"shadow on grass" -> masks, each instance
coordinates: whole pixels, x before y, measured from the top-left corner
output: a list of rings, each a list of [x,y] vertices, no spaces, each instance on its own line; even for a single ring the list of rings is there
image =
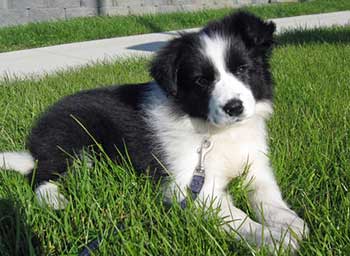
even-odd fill
[[[0,255],[41,255],[40,244],[39,240],[33,233],[27,222],[23,213],[24,211],[19,205],[19,204],[11,200],[7,199],[0,199]]]
[[[154,52],[160,49],[161,47],[165,46],[167,42],[165,41],[156,41],[158,42],[153,42],[142,44],[131,46],[127,48],[127,49],[143,51]]]
[[[338,44],[342,43],[345,44],[350,43],[350,27],[346,27],[345,29],[341,27],[340,28],[334,27],[336,28],[305,30],[287,31],[282,34],[277,36],[276,39],[277,45],[289,45],[310,44],[314,43],[319,44],[325,43],[334,44]]]

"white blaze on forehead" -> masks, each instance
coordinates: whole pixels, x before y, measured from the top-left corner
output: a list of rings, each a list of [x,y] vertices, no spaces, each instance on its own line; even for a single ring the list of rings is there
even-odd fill
[[[219,73],[220,75],[226,73],[226,66],[224,61],[225,59],[225,50],[227,46],[227,42],[222,37],[216,36],[213,38],[208,37],[210,36],[205,35],[201,38],[203,39],[203,44],[204,50],[203,54],[207,56],[213,64]]]
[[[216,77],[216,81],[209,101],[209,113],[208,117],[211,122],[218,125],[226,125],[231,124],[238,120],[238,117],[230,117],[223,111],[222,107],[233,99],[238,99],[242,101],[244,109],[244,111],[239,119],[243,119],[250,117],[255,113],[255,100],[250,88],[231,73],[226,66],[226,56],[229,45],[229,40],[218,35],[211,37],[204,35],[202,37],[203,46],[202,44],[203,49],[202,53],[208,57],[218,73],[218,77]]]

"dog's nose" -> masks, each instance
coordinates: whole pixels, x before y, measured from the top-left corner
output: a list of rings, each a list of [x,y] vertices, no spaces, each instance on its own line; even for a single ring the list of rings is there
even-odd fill
[[[236,116],[241,115],[244,109],[242,101],[238,99],[233,99],[226,103],[226,104],[223,108],[224,112],[230,116]]]

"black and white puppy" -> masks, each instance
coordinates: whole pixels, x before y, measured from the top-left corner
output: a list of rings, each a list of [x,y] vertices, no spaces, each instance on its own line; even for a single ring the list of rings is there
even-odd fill
[[[94,149],[95,143],[90,135],[101,145],[110,158],[118,161],[117,147],[122,153],[126,146],[134,166],[138,170],[146,170],[149,166],[155,176],[169,175],[170,182],[164,183],[164,191],[166,199],[171,199],[175,195],[180,203],[187,195],[188,188],[199,160],[198,150],[204,138],[208,138],[212,146],[203,163],[205,168],[205,182],[196,200],[198,202],[209,202],[220,209],[219,215],[226,220],[225,230],[235,229],[244,238],[257,243],[273,246],[275,242],[287,247],[297,248],[297,239],[290,234],[295,233],[299,239],[308,232],[305,223],[283,200],[268,158],[267,132],[265,123],[272,112],[273,83],[269,67],[269,59],[273,43],[273,34],[276,26],[271,22],[265,22],[249,13],[237,12],[217,21],[212,22],[198,32],[182,34],[168,43],[165,47],[158,52],[151,64],[150,72],[155,81],[144,84],[116,86],[85,91],[66,97],[51,107],[41,116],[32,130],[27,145],[30,152],[5,152],[0,155],[0,167],[18,171],[34,179],[36,186],[35,190],[39,199],[57,209],[68,203],[52,182],[65,173],[72,160],[69,155],[78,155],[85,149]],[[234,206],[226,187],[232,179],[242,174],[245,169],[245,181],[250,188],[249,197],[261,224],[251,219],[241,210]],[[36,169],[33,173],[35,160],[37,163]]]

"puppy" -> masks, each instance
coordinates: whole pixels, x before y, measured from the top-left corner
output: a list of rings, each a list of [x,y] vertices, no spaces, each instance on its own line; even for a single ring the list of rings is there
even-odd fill
[[[237,12],[209,24],[198,32],[182,34],[171,41],[157,53],[151,64],[150,73],[155,80],[145,84],[116,86],[84,91],[64,98],[49,108],[39,119],[32,129],[27,145],[28,152],[5,152],[0,155],[0,167],[17,170],[35,181],[35,191],[40,201],[45,202],[55,209],[64,207],[68,202],[52,182],[64,174],[73,160],[70,156],[78,156],[85,150],[98,151],[97,142],[110,158],[118,162],[119,152],[124,153],[126,147],[135,169],[142,171],[149,168],[155,178],[165,176],[168,182],[164,182],[164,194],[168,201],[175,196],[184,208],[190,197],[198,203],[210,204],[219,209],[219,215],[225,219],[225,230],[237,230],[240,237],[260,245],[264,244],[272,247],[276,244],[297,249],[297,241],[309,232],[305,223],[283,200],[268,158],[266,121],[272,113],[273,83],[269,67],[269,60],[273,44],[274,24],[260,19],[249,13]],[[234,205],[227,191],[227,186],[233,178],[242,175],[245,169],[244,179],[250,189],[249,198],[258,218],[259,222],[254,221]],[[38,164],[33,172],[35,160]]]

